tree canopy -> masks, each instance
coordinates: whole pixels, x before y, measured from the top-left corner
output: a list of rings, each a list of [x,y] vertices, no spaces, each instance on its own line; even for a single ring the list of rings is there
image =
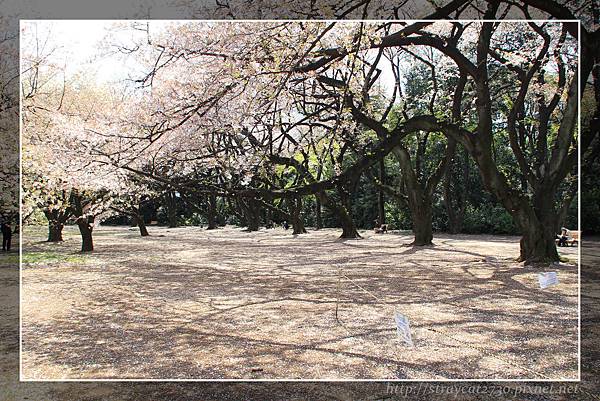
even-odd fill
[[[386,219],[385,197],[395,210],[408,210],[416,245],[430,245],[440,202],[445,202],[445,220],[461,227],[466,208],[465,188],[484,189],[490,194],[485,203],[501,206],[522,237],[520,260],[531,262],[559,259],[554,243],[554,231],[565,219],[576,192],[578,141],[578,35],[570,23],[449,21],[397,22],[182,22],[169,24],[141,21],[112,26],[97,54],[132,66],[131,77],[120,82],[99,82],[83,67],[69,74],[57,64],[51,40],[41,49],[40,29],[33,23],[25,29],[23,96],[24,102],[24,154],[27,203],[33,207],[66,211],[73,202],[70,191],[75,190],[76,198],[88,197],[86,214],[113,213],[135,207],[139,216],[140,202],[163,193],[194,205],[208,205],[208,220],[213,219],[219,204],[225,206],[253,231],[268,212],[292,222],[296,233],[304,232],[303,207],[315,205],[315,220],[321,219],[321,206],[334,215],[344,237],[357,237],[358,210],[379,203],[379,225]],[[485,14],[490,20],[500,12],[499,3],[487,3]],[[580,143],[587,149],[594,133],[584,130]],[[379,197],[368,200],[366,188]],[[472,206],[477,206],[475,194],[469,194]]]

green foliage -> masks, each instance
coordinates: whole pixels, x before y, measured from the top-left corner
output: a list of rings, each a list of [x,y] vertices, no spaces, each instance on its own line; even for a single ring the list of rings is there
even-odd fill
[[[410,213],[407,207],[399,204],[398,202],[386,202],[386,221],[390,230],[408,230],[412,228],[412,223]]]
[[[598,175],[584,175],[584,178],[582,182],[581,211],[581,218],[582,228],[585,233],[592,235],[600,234],[600,180]],[[577,202],[575,199],[573,203]]]
[[[465,216],[463,232],[475,234],[505,234],[516,235],[520,233],[514,223],[512,218],[504,208],[498,205],[488,203],[486,204],[481,204],[476,207],[470,206],[467,210]]]
[[[207,225],[207,219],[204,215],[195,212],[188,215],[181,216],[178,218],[178,222],[180,226],[202,226]]]

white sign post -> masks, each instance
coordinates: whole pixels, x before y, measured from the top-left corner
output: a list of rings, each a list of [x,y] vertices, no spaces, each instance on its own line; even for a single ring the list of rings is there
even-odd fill
[[[555,272],[543,272],[538,274],[538,278],[540,287],[542,289],[558,284],[558,280],[557,273]]]
[[[397,328],[397,334],[400,339],[409,346],[413,347],[413,345],[408,318],[396,311],[394,317],[396,322]]]

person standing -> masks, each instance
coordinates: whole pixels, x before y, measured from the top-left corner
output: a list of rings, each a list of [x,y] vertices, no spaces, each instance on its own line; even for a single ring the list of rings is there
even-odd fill
[[[9,223],[2,223],[1,228],[3,240],[3,245],[2,247],[3,251],[10,251],[12,232],[12,231],[11,227]]]

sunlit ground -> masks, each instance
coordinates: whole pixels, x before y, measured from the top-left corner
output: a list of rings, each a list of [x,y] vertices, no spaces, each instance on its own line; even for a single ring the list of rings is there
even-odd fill
[[[95,252],[90,255],[79,254],[80,238],[75,227],[67,227],[63,244],[45,243],[46,228],[28,228],[24,233],[24,262],[22,272],[22,373],[24,379],[101,378],[208,378],[439,379],[443,378],[572,379],[578,378],[578,289],[577,248],[559,248],[567,262],[544,269],[524,266],[513,261],[518,254],[518,237],[459,235],[436,235],[433,247],[418,248],[407,245],[413,240],[409,233],[375,234],[366,231],[362,240],[338,240],[339,230],[326,229],[295,237],[281,228],[250,233],[231,227],[210,231],[199,228],[149,228],[151,236],[143,239],[136,230],[125,227],[99,227],[95,233]],[[414,347],[403,345],[395,332],[394,310],[410,318]],[[541,291],[536,274],[542,270],[558,271],[559,285]]]

